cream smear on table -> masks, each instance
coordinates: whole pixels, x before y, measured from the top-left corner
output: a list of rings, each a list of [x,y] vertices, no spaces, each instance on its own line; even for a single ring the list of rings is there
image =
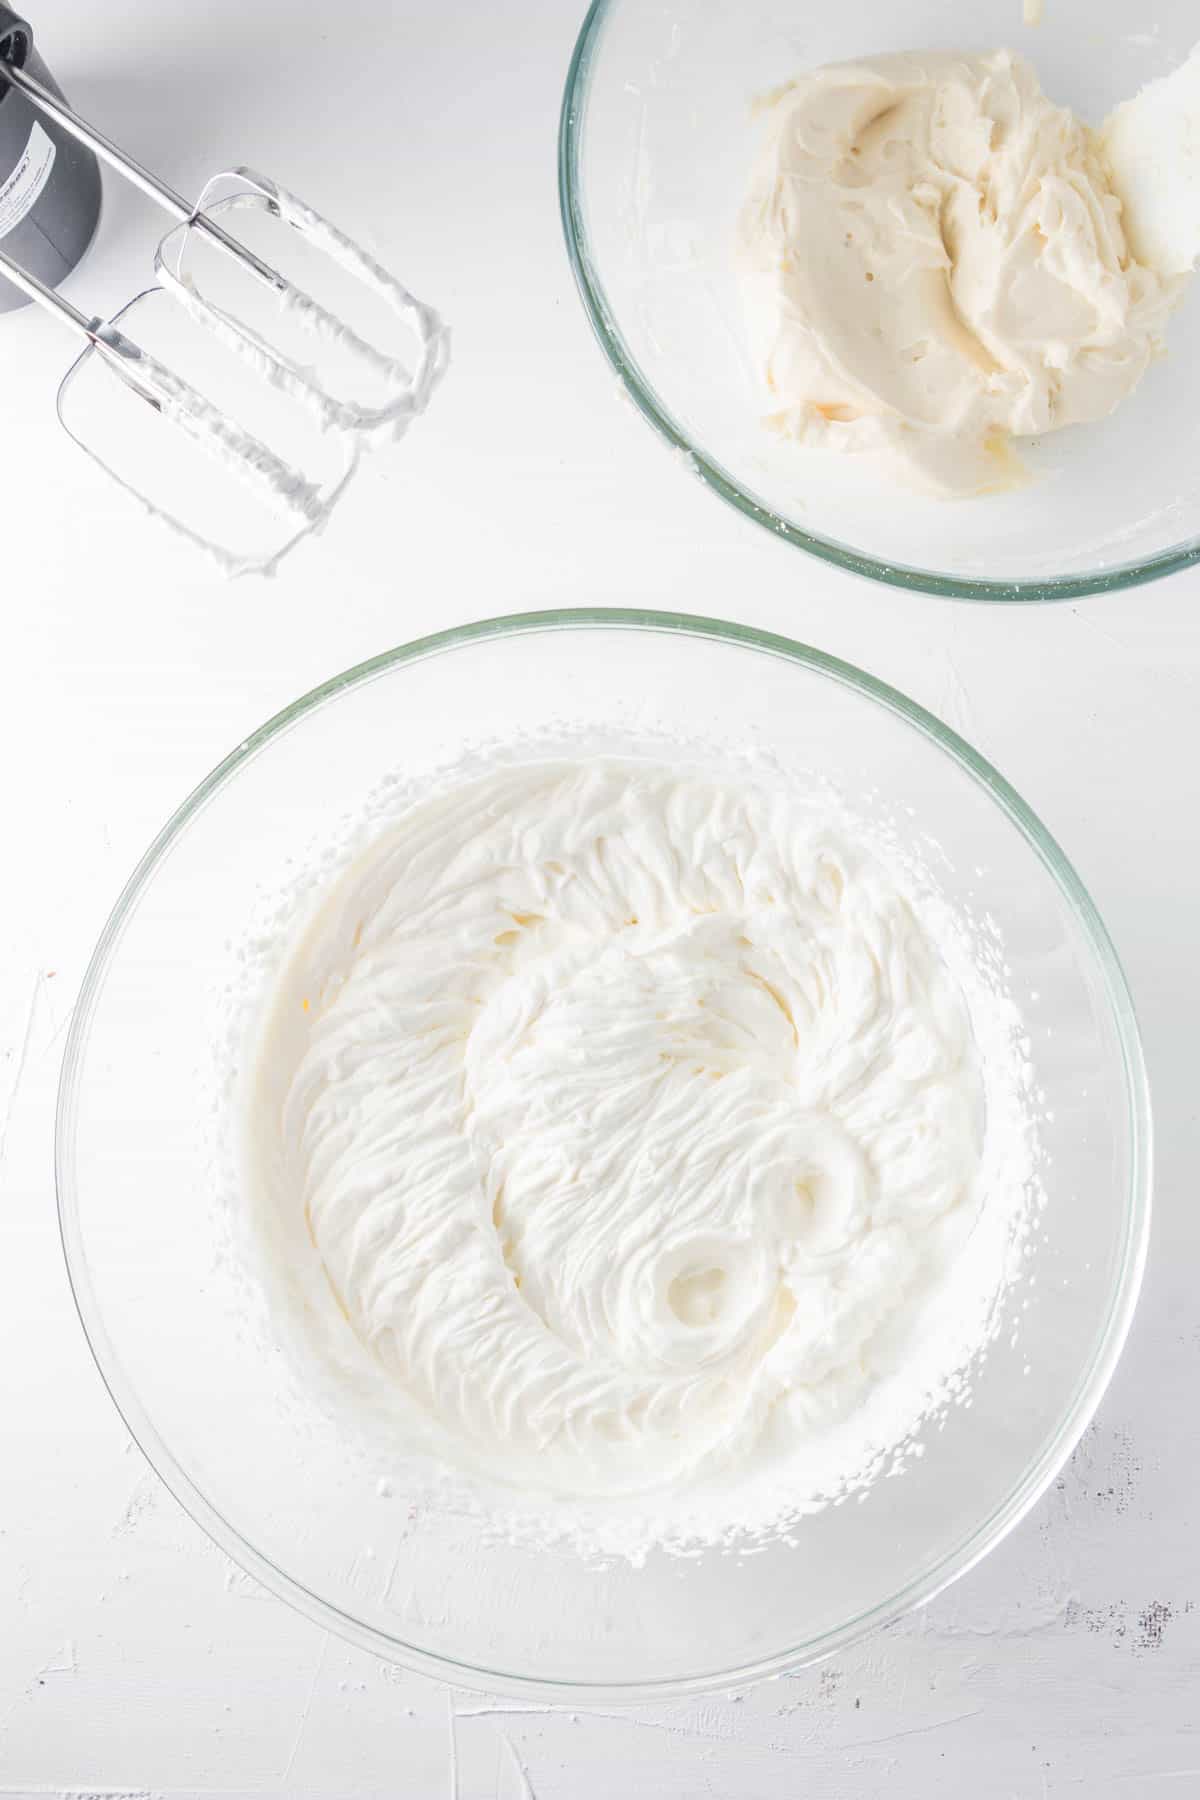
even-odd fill
[[[478,1479],[526,1537],[540,1532],[638,1556],[654,1542],[700,1542],[774,1528],[891,1466],[921,1421],[964,1390],[968,1365],[994,1328],[1032,1178],[1033,1154],[1019,1020],[950,910],[913,884],[830,799],[757,774],[637,757],[558,756],[460,772],[391,820],[323,893],[278,974],[247,1098],[254,1185],[279,1257],[307,1267],[308,1309],[331,1308],[391,1407],[398,1445],[420,1436],[461,1485]]]
[[[778,434],[807,446],[877,456],[885,472],[920,490],[953,497],[1012,487],[1028,478],[1012,442],[1105,417],[1122,403],[1163,349],[1163,334],[1200,244],[1194,145],[1200,126],[1200,63],[1148,89],[1097,133],[1046,96],[1030,63],[1000,49],[988,54],[901,52],[819,69],[783,86],[766,104],[766,131],[738,228],[737,253],[754,360],[769,396],[767,422]],[[1162,123],[1174,109],[1174,136]]]

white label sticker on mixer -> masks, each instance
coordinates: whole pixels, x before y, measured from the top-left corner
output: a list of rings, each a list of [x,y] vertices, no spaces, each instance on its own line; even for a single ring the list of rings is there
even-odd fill
[[[56,156],[56,146],[41,125],[35,121],[24,152],[15,169],[0,185],[0,240],[12,232],[28,214],[40,196],[50,176]]]

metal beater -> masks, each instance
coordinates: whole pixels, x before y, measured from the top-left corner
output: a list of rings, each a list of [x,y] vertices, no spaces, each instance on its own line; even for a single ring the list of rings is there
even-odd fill
[[[0,5],[0,103],[10,87],[43,117],[95,155],[173,217],[176,225],[159,246],[155,269],[164,292],[258,376],[316,415],[322,430],[347,435],[351,466],[357,455],[356,441],[400,435],[425,405],[448,361],[448,335],[439,316],[335,227],[271,180],[242,169],[213,179],[195,206],[85,121],[28,67],[33,41],[29,25]],[[0,246],[0,276],[71,329],[125,386],[248,485],[295,527],[286,548],[320,524],[346,480],[321,487],[110,320],[88,316]],[[413,363],[378,348],[218,223],[212,211],[232,212],[249,205],[281,221],[329,256],[391,310],[416,348]],[[372,406],[328,391],[301,357],[285,354],[228,309],[206,298],[184,267],[184,246],[197,237],[231,260],[272,296],[280,314],[305,333],[363,361],[384,395]],[[225,558],[218,545],[207,544],[238,572],[277,561],[278,552],[261,559]],[[147,500],[148,507],[196,541],[205,541],[175,518]],[[222,183],[234,190],[218,201]]]

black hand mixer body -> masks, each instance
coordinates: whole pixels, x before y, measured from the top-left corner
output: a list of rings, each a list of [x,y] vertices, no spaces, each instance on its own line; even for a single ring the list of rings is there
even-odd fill
[[[3,79],[6,64],[23,69],[58,96],[62,95],[35,49],[30,25],[6,7],[0,4],[0,244],[13,259],[53,288],[80,262],[95,234],[101,209],[101,174],[96,156],[50,119],[40,114],[23,93]],[[25,305],[29,299],[0,274],[0,314]]]

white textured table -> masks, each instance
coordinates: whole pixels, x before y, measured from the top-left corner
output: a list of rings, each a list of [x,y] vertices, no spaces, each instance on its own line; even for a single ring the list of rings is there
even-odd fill
[[[325,539],[301,550],[277,583],[228,587],[129,512],[56,432],[51,401],[69,347],[41,317],[3,318],[5,508],[0,721],[4,803],[0,936],[0,1794],[367,1797],[790,1800],[800,1793],[840,1800],[1178,1800],[1200,1793],[1200,1569],[1197,1564],[1200,1213],[1196,1025],[1200,1010],[1200,574],[1112,598],[1021,612],[906,599],[836,575],[755,531],[686,477],[618,398],[574,298],[560,243],[554,184],[555,116],[577,8],[560,0],[444,0],[438,5],[216,0],[186,13],[140,0],[61,0],[35,20],[51,63],[78,103],[186,190],[223,161],[248,161],[278,174],[378,248],[455,326],[455,366],[433,410],[401,450],[369,468]],[[823,1668],[728,1697],[639,1711],[568,1714],[453,1693],[344,1647],[260,1592],[193,1528],[130,1444],[93,1368],[67,1292],[54,1215],[50,1130],[62,1034],[90,946],[127,871],[175,803],[249,728],[330,672],[422,632],[493,613],[568,603],[649,604],[726,615],[815,643],[897,684],[961,730],[1012,779],[1075,859],[1124,955],[1147,1038],[1160,1144],[1157,1215],[1147,1288],[1128,1352],[1098,1419],[1058,1485],[993,1558],[923,1613]],[[71,290],[91,310],[113,305],[142,282],[158,221],[112,185],[101,244]]]

